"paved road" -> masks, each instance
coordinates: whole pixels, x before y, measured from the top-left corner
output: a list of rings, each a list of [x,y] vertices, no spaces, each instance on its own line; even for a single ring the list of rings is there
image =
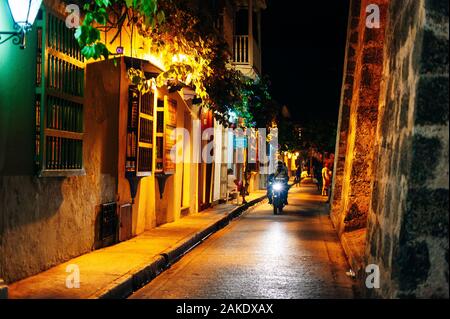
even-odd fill
[[[215,298],[220,299],[253,299],[348,298],[353,298],[352,282],[344,273],[349,269],[339,242],[326,213],[323,197],[317,195],[317,188],[309,186],[292,188],[289,198],[289,205],[281,216],[273,216],[271,206],[263,204],[251,210],[224,229],[215,234],[146,286],[134,294],[131,298],[146,299],[184,298],[195,299]]]

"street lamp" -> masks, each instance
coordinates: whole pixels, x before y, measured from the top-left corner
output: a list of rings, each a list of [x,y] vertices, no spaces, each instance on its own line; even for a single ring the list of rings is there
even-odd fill
[[[0,31],[0,44],[2,44],[11,39],[14,45],[20,45],[21,50],[25,48],[25,36],[27,32],[31,30],[32,26],[40,8],[42,0],[8,0],[8,5],[14,21],[14,27],[18,31]],[[2,35],[9,35],[3,41],[2,39]]]

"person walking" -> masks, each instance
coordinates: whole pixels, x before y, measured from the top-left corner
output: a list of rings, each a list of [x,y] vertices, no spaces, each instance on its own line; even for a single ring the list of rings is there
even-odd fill
[[[247,204],[246,198],[245,197],[249,195],[249,189],[251,176],[251,172],[247,167],[244,172],[244,182],[243,186],[241,190],[241,195],[243,200],[243,204]]]
[[[243,202],[243,204],[246,204],[247,202],[245,198],[246,194],[246,190],[244,186],[242,181],[238,181],[240,180],[234,175],[234,173],[233,169],[228,169],[227,174],[228,172],[228,181],[227,186],[229,194],[234,193],[238,193],[237,197],[238,195],[242,196]]]
[[[238,192],[238,188],[239,182],[237,178],[234,174],[233,169],[228,169],[227,172],[227,184],[228,192],[229,194]]]
[[[322,170],[322,196],[328,196],[329,194],[329,189],[331,185],[331,183],[332,171],[331,171],[329,162],[326,162]]]
[[[322,172],[322,166],[320,162],[320,161],[315,158],[313,160],[313,178],[314,178],[317,185],[317,189],[320,193],[322,190],[323,183]]]
[[[297,184],[299,188],[300,187],[301,181],[301,176],[302,170],[301,165],[299,165],[296,170],[295,184]]]

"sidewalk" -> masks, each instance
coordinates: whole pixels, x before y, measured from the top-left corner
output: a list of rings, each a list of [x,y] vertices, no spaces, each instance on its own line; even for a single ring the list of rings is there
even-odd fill
[[[83,255],[36,275],[11,284],[9,288],[9,298],[14,299],[22,298],[43,299],[71,299],[124,298],[153,279],[195,246],[202,242],[208,236],[224,227],[233,219],[237,217],[250,207],[265,199],[265,190],[253,193],[247,197],[248,204],[240,206],[229,204],[223,204],[194,215],[185,217],[173,223],[167,224],[146,232],[128,241]],[[66,279],[71,273],[66,271],[67,265],[75,265],[79,267],[80,275],[80,288],[70,289],[66,287]]]

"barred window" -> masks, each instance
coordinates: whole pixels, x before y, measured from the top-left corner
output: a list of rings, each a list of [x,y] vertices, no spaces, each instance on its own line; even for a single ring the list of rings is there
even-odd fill
[[[173,133],[176,129],[177,101],[166,96],[165,95],[164,100],[158,100],[156,115],[157,115],[156,144],[156,170],[159,172],[163,172],[166,174],[175,174],[175,164],[171,158],[171,152],[176,142],[173,138]]]
[[[129,86],[129,104],[128,119],[127,140],[126,173],[130,175],[141,176],[139,177],[149,176],[153,170],[153,121],[154,95],[150,93],[142,95],[135,86]]]
[[[83,146],[84,126],[83,122],[84,92],[84,74],[85,64],[78,45],[74,37],[74,30],[66,27],[64,19],[43,8],[38,16],[37,24],[37,46],[35,118],[36,130],[36,155],[35,159],[36,167],[39,176],[63,176],[84,175],[83,162]]]
[[[164,97],[164,99],[158,99],[157,104],[157,113],[156,111],[157,116],[156,139],[156,156],[157,154],[156,163],[156,171],[162,172],[164,168],[164,138],[165,126],[164,128],[165,120],[164,116],[165,112],[165,106],[167,98],[168,97]]]

